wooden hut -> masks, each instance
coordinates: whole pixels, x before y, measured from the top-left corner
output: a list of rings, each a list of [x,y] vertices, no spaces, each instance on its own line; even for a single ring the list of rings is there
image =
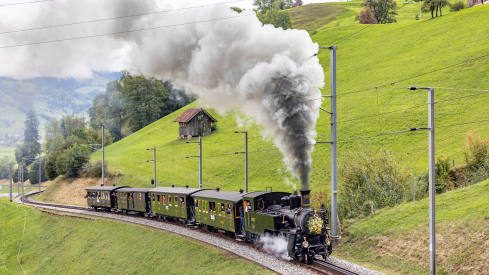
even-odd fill
[[[189,108],[176,119],[173,121],[179,123],[179,136],[190,136],[194,137],[199,136],[203,136],[211,134],[211,126],[218,121],[202,108]]]

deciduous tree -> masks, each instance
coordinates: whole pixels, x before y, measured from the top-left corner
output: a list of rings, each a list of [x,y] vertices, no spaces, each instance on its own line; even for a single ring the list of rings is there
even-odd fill
[[[364,0],[360,7],[370,8],[373,12],[374,16],[378,23],[382,24],[389,23],[394,23],[398,21],[394,18],[397,14],[396,10],[397,8],[397,3],[393,0]]]

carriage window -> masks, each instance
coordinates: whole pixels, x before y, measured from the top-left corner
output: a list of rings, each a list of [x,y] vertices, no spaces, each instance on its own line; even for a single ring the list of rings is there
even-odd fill
[[[178,197],[176,196],[174,196],[174,203],[177,208],[179,204],[178,200]]]
[[[172,199],[171,195],[168,195],[168,201],[170,206],[172,206]]]
[[[140,200],[141,198],[141,193],[138,193],[138,196]]]
[[[157,195],[157,201],[160,202],[160,195]]]
[[[180,197],[180,204],[179,202],[180,206],[184,206],[185,204],[185,202],[184,197]]]
[[[166,204],[166,195],[162,195],[162,203],[165,204]]]
[[[223,204],[220,204],[219,211],[219,215],[220,215],[224,216],[225,212],[225,204],[221,203]]]
[[[226,212],[230,218],[232,215],[232,205],[230,204],[226,205],[228,206],[226,210]]]
[[[215,213],[216,209],[216,205],[215,202],[209,202],[209,211],[213,213]]]
[[[194,208],[197,210],[199,209],[198,200],[195,200]]]

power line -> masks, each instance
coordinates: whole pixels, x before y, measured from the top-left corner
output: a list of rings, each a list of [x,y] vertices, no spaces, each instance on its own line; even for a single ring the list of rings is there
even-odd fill
[[[373,24],[369,24],[369,25],[354,33],[344,38],[333,44],[333,45],[340,44],[338,43],[342,42],[347,39],[364,30],[372,25]]]
[[[226,4],[245,1],[246,0],[238,0],[234,1],[224,2],[219,3],[204,5],[197,6],[184,8],[169,10],[165,10],[147,13],[145,13],[123,16],[116,17],[101,19],[97,19],[93,20],[85,21],[70,23],[40,27],[26,29],[16,30],[10,31],[0,32],[0,35],[4,34],[35,30],[51,28],[58,27],[62,27],[75,25],[82,24],[98,22],[113,20],[126,18],[143,16],[161,13],[171,12],[184,10],[200,8],[211,6]],[[49,1],[53,1],[55,0],[51,0]]]
[[[416,78],[429,74],[443,70],[456,66],[460,65],[479,59],[489,56],[489,54],[485,54],[485,55],[480,56],[465,60],[451,65],[447,66],[431,71],[411,77],[389,83],[390,84],[385,84],[369,88],[367,88],[355,91],[344,93],[338,94],[341,95],[346,95],[361,92],[379,88],[384,87],[390,85],[396,85],[394,84],[401,85],[406,85],[399,82],[401,82],[412,79]]]
[[[0,7],[7,6],[21,5],[26,4],[40,3],[47,2],[52,2],[57,0],[42,0],[40,1],[33,1],[27,2],[15,3],[5,4],[1,4]]]
[[[438,128],[443,128],[456,126],[463,125],[478,123],[484,122],[488,122],[489,120],[488,118],[487,120],[485,120],[475,121],[462,123],[449,125],[441,126],[436,126],[435,129]]]
[[[346,122],[358,120],[374,117],[382,116],[384,115],[393,113],[403,111],[412,109],[428,105],[426,104],[420,104],[422,105],[418,105],[405,108],[393,111],[386,112],[373,115],[369,116],[358,117],[356,118],[345,120],[338,121],[338,123],[342,122]]]
[[[9,48],[41,44],[51,43],[65,41],[77,40],[81,39],[98,37],[112,35],[127,33],[159,29],[179,26],[195,24],[223,20],[241,17],[253,15],[255,14],[248,14],[244,15],[240,15],[213,19],[184,23],[155,27],[124,31],[109,33],[93,35],[83,36],[71,38],[53,40],[37,42],[22,44],[7,46],[1,46],[0,49]]]

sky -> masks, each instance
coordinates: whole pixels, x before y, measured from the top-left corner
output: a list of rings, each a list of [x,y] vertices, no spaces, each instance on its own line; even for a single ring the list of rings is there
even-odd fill
[[[92,71],[118,71],[134,62],[128,57],[135,45],[145,43],[143,35],[136,32],[127,34],[120,32],[159,27],[169,25],[173,31],[181,29],[177,25],[218,19],[229,10],[226,6],[237,6],[248,10],[252,9],[253,0],[182,0],[176,1],[144,0],[0,0],[0,64],[8,64],[8,66],[0,66],[0,76],[22,79],[42,76],[86,78],[91,76]],[[254,13],[250,11],[241,15],[244,20],[252,20]],[[303,0],[304,4],[315,2],[326,2],[318,0]],[[147,14],[151,15],[126,18],[128,15]],[[125,18],[115,20],[99,20],[110,18],[117,18],[121,16]],[[72,24],[87,21],[96,21],[86,24]],[[128,35],[132,35],[130,41],[126,40]],[[116,34],[109,37],[101,34]],[[88,39],[78,39],[81,37],[88,37]]]

